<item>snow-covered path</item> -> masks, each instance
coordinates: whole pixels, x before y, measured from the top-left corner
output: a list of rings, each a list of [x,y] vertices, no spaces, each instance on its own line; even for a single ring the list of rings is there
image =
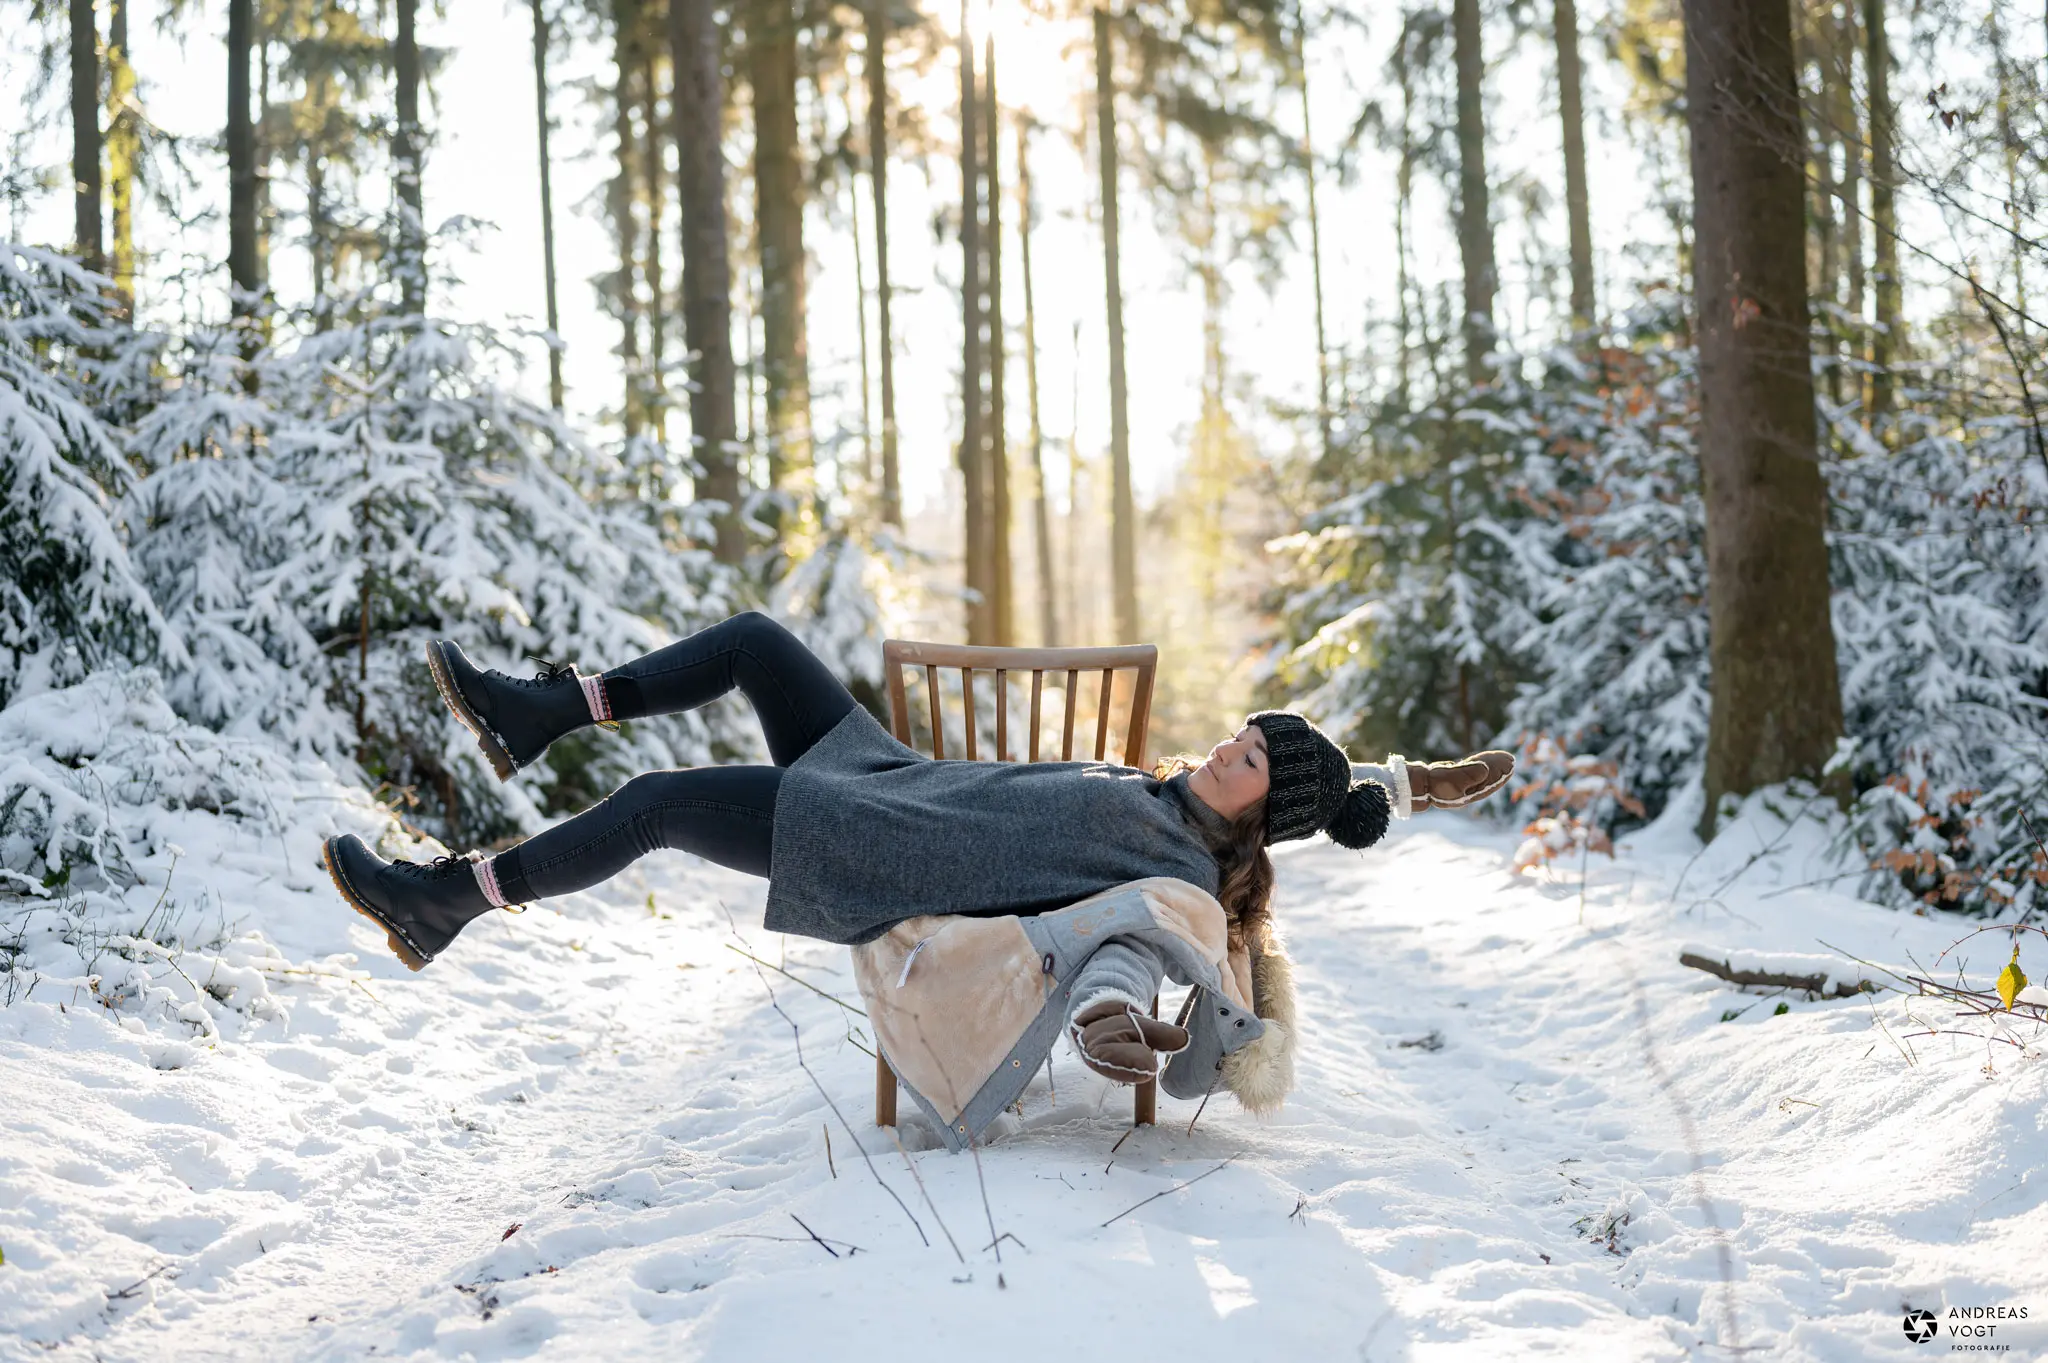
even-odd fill
[[[488,921],[427,973],[408,976],[303,868],[276,936],[285,956],[331,975],[280,976],[285,1016],[223,1022],[224,1043],[185,1062],[90,1004],[37,995],[0,1012],[0,1353],[39,1358],[896,1357],[956,1346],[993,1359],[1153,1346],[1195,1357],[1381,1360],[1523,1356],[1913,1358],[1900,1321],[1906,1306],[2048,1305],[2041,1258],[2044,1069],[2034,1055],[1952,1039],[1905,1040],[1905,1001],[1759,1002],[1676,964],[1679,941],[1931,958],[1961,929],[1802,889],[1797,837],[1708,904],[1670,895],[1689,850],[1675,834],[1648,834],[1581,888],[1510,875],[1506,840],[1463,821],[1419,822],[1366,857],[1318,843],[1283,851],[1278,910],[1300,973],[1305,1034],[1299,1093],[1272,1123],[1162,1100],[1162,1125],[1126,1135],[1128,1101],[1062,1054],[1025,1099],[1023,1121],[973,1159],[898,1148],[869,1122],[871,1063],[848,1036],[861,1019],[730,949],[739,943],[855,1003],[843,951],[759,932],[760,885],[680,857],[651,859],[598,897]],[[880,1187],[804,1070],[768,989],[802,1030],[803,1055],[909,1213]],[[1720,887],[1752,848],[1725,839],[1688,871],[1693,883]],[[2001,1327],[2019,1357],[2048,1343]]]

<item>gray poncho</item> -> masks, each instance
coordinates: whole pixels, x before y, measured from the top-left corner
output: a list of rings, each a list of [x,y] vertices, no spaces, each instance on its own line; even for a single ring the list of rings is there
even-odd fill
[[[1225,820],[1187,790],[1185,773],[1162,782],[1136,769],[1098,762],[1004,763],[929,759],[895,739],[864,709],[856,707],[785,772],[777,795],[765,927],[851,945],[877,938],[893,923],[922,914],[1035,914],[1066,905],[1105,889],[1152,875],[1182,879],[1213,895],[1219,890],[1217,862],[1209,847],[1227,831]]]

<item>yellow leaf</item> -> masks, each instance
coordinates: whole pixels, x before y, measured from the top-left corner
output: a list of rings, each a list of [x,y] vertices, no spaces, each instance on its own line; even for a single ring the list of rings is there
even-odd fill
[[[1997,980],[1997,990],[2006,1008],[2010,1011],[2020,991],[2026,988],[2029,982],[2019,965],[2019,947],[2015,945],[2010,963],[2002,970]]]

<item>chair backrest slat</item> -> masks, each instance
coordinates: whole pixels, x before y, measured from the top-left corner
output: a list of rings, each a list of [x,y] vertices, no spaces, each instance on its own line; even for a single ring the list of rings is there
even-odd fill
[[[964,715],[963,729],[966,759],[970,761],[978,760],[976,717],[972,683],[973,667],[961,667]]]
[[[1078,692],[1078,670],[1070,668],[1067,672],[1061,757],[1062,762],[1072,760],[1073,740]]]
[[[1007,701],[1006,686],[1007,669],[999,668],[995,671],[996,701],[996,740],[998,761],[1009,761],[1006,737]]]
[[[1114,675],[1113,670],[1105,668],[1103,672],[1098,708],[1094,757],[1098,761],[1105,760],[1107,736]]]
[[[899,741],[913,743],[903,669],[909,666],[923,671],[931,729],[932,757],[945,758],[943,709],[940,691],[940,669],[960,669],[963,710],[962,737],[966,760],[979,760],[979,736],[972,676],[977,670],[994,673],[995,760],[1011,761],[1008,728],[1008,681],[1010,672],[1028,670],[1031,674],[1030,727],[1025,760],[1040,761],[1044,676],[1047,671],[1065,672],[1060,760],[1072,761],[1081,673],[1100,671],[1102,678],[1097,700],[1094,758],[1106,761],[1115,676],[1120,669],[1134,672],[1128,721],[1123,732],[1121,759],[1125,765],[1143,766],[1158,651],[1153,645],[1076,648],[1020,648],[940,644],[892,639],[884,642],[884,658],[892,721]]]
[[[1149,715],[1152,690],[1156,669],[1154,665],[1142,664],[1137,669],[1132,691],[1131,706],[1130,732],[1140,736],[1140,745],[1149,730]]]
[[[1041,703],[1043,671],[1039,669],[1033,669],[1030,709],[1030,722],[1028,746],[1028,761],[1037,762],[1040,743],[1041,711]]]

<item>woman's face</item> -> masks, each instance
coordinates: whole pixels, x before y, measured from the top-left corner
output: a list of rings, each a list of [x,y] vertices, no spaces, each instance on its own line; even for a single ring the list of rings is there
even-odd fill
[[[1268,795],[1269,780],[1266,740],[1259,726],[1247,724],[1230,739],[1216,745],[1205,762],[1189,774],[1189,789],[1211,808],[1227,819],[1234,818]]]

